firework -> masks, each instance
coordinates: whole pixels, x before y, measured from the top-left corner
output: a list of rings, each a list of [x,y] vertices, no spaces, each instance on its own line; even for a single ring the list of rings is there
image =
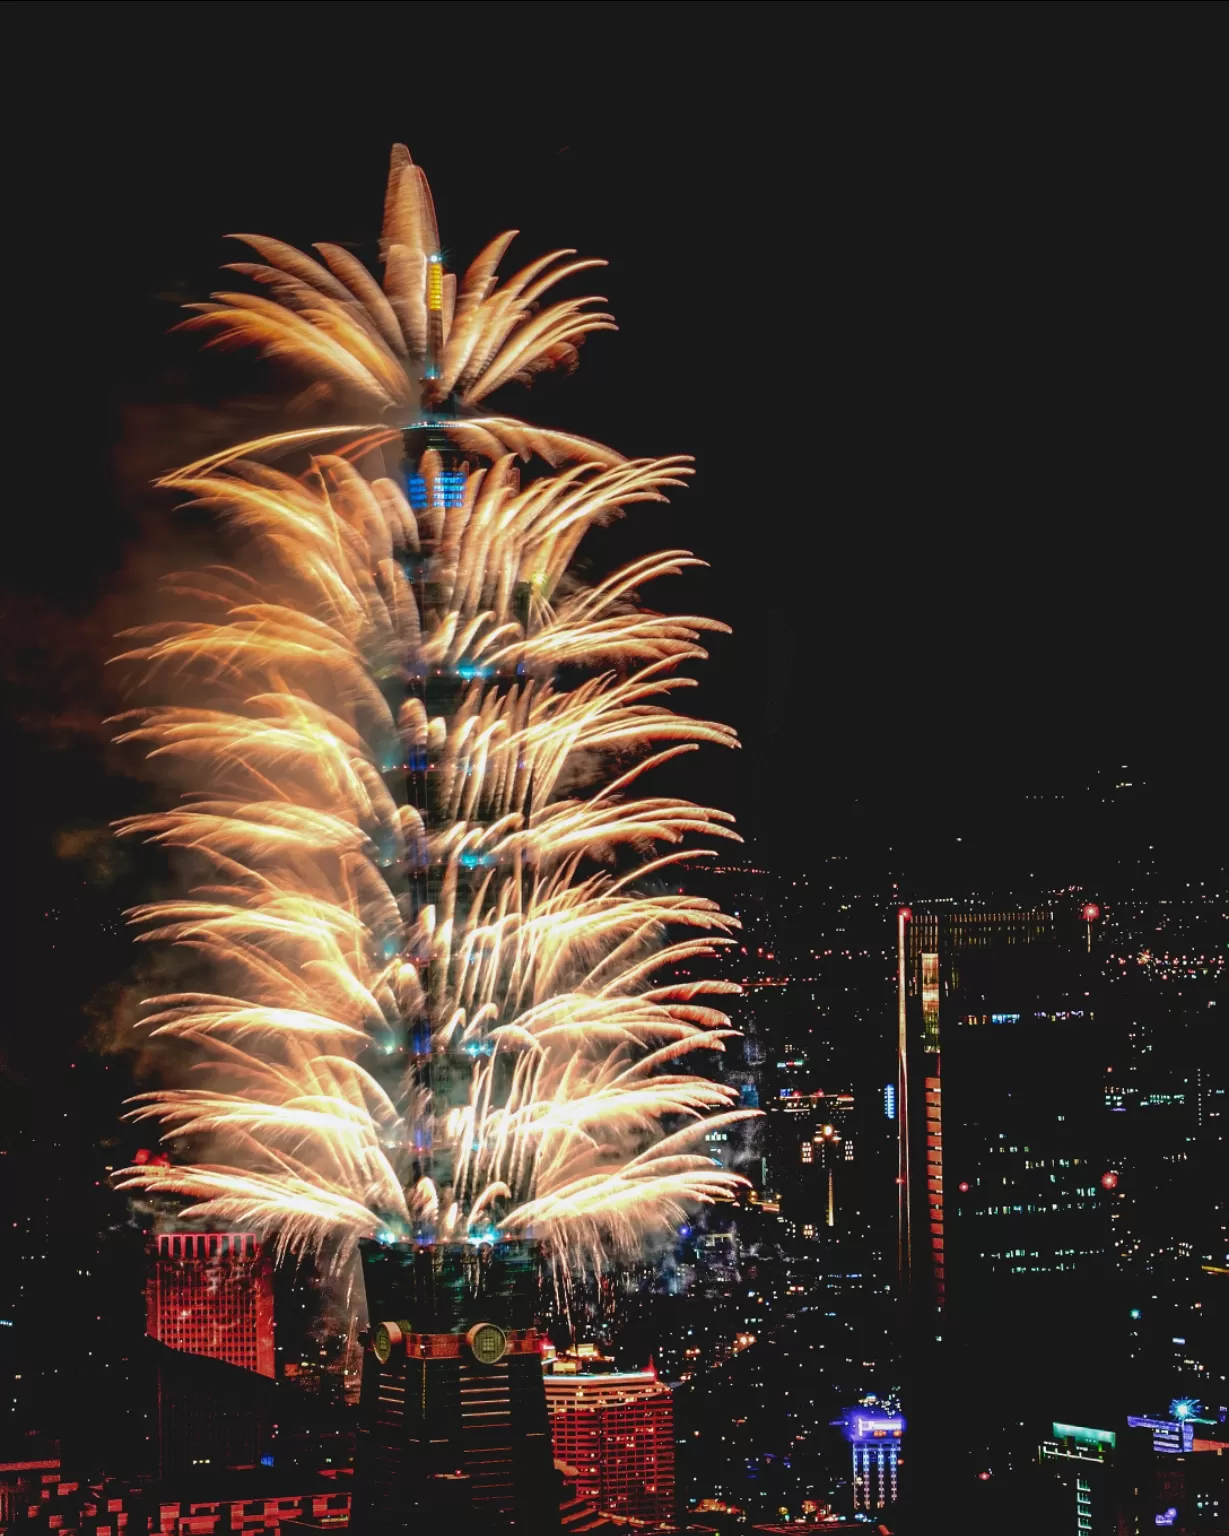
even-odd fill
[[[132,1117],[160,1122],[180,1161],[125,1170],[120,1185],[187,1196],[187,1215],[268,1232],[283,1249],[349,1251],[360,1238],[468,1241],[534,1236],[566,1267],[598,1263],[678,1221],[689,1206],[731,1196],[740,1181],[697,1149],[705,1133],[745,1116],[728,1089],[687,1069],[694,1051],[720,1051],[733,1031],[714,1001],[734,987],[691,974],[737,927],[710,902],[677,891],[678,865],[706,854],[695,840],[734,837],[728,814],[645,789],[645,772],[702,744],[736,745],[729,728],[670,708],[714,621],[647,611],[636,597],[643,585],[699,562],[682,549],[649,556],[589,585],[573,572],[585,533],[633,503],[659,502],[689,474],[683,459],[627,460],[593,443],[473,409],[499,386],[575,362],[578,342],[613,322],[588,299],[540,303],[557,281],[599,264],[554,252],[499,285],[495,271],[512,235],[491,242],[459,282],[443,268],[427,182],[400,146],[393,153],[384,227],[382,287],[346,250],[322,244],[319,262],[275,241],[243,236],[263,261],[236,267],[263,292],[219,294],[190,320],[220,342],[261,346],[334,394],[341,425],[286,433],[201,460],[166,481],[232,527],[242,560],[170,579],[179,619],[132,635],[122,657],[139,692],[121,727],[186,792],[170,810],[129,819],[120,829],[171,848],[194,876],[186,895],[137,909],[143,940],[173,943],[190,959],[205,988],[152,998],[143,1028],[178,1043],[184,1077],[133,1102]],[[550,471],[523,482],[520,465],[536,458]]]

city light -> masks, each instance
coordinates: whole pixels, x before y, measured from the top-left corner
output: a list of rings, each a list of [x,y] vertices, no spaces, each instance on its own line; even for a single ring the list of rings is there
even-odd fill
[[[10,435],[9,1027],[5,1049],[2,1536],[247,1536],[611,1532],[1032,1532],[1044,1536],[1222,1528],[1229,1439],[1224,1336],[1229,886],[1215,700],[1223,691],[1218,457],[1205,319],[1219,299],[1214,243],[1197,237],[1221,173],[1191,69],[1218,70],[1210,7],[1141,31],[1138,66],[1071,70],[1064,18],[972,20],[982,52],[885,8],[688,14],[688,29],[587,27],[573,13],[401,8],[250,15],[176,6],[133,21],[24,6],[48,22],[46,47],[16,47],[14,77],[51,72],[12,145],[10,326],[19,420]],[[397,111],[433,144],[440,217],[424,170],[384,135]]]

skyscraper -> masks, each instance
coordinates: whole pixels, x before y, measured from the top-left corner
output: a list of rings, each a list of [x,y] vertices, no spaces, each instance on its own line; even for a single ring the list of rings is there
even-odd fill
[[[1006,1452],[991,1410],[971,1418],[960,1410],[969,1400],[995,1404],[1004,1378],[1035,1385],[1061,1372],[1068,1378],[1102,1379],[1109,1205],[1115,1181],[1102,1148],[1105,1047],[1081,909],[935,905],[898,914],[900,1271],[911,1342],[912,1391],[908,1406],[916,1444],[911,1470],[936,1480],[959,1475],[944,1459],[968,1453],[979,1467],[1002,1465]]]
[[[669,1386],[651,1370],[600,1374],[547,1374],[545,1381],[555,1459],[576,1470],[576,1495],[593,1499],[601,1512],[661,1522],[673,1518],[675,1489],[673,1403]]]
[[[157,1399],[155,1471],[163,1481],[223,1473],[225,1469],[252,1468],[261,1465],[274,1451],[273,1432],[279,1388],[274,1381],[261,1374],[198,1353],[169,1348],[151,1342],[148,1346],[148,1359],[155,1374]]]
[[[527,1244],[385,1246],[363,1243],[363,1262],[370,1322],[365,1356],[360,1413],[356,1510],[369,1528],[397,1531],[417,1520],[447,1521],[451,1536],[480,1536],[512,1529],[543,1534],[558,1529],[558,1482],[552,1467],[541,1353],[543,1340],[532,1325],[537,1282],[537,1257]]]
[[[901,1075],[902,1256],[913,1314],[940,1336],[975,1310],[1056,1282],[1063,1294],[1073,1294],[1069,1279],[1100,1269],[1107,1247],[1105,1167],[1098,1154],[1104,1052],[1082,943],[1068,942],[1060,915],[1045,907],[1030,911],[916,910],[901,916],[900,989],[902,1008]]]
[[[1061,1536],[1108,1536],[1117,1529],[1111,1483],[1111,1467],[1117,1439],[1115,1432],[1055,1422],[1052,1426],[1052,1438],[1042,1443],[1039,1454],[1040,1464],[1053,1474],[1067,1491],[1067,1513]]]
[[[157,1235],[146,1291],[146,1333],[170,1348],[223,1361],[269,1377],[275,1377],[272,1257],[255,1236],[248,1233],[177,1233]]]
[[[846,1410],[838,1422],[851,1446],[853,1482],[853,1506],[855,1513],[874,1513],[896,1502],[899,1490],[899,1469],[905,1420],[898,1412],[890,1411],[890,1407],[869,1402]]]

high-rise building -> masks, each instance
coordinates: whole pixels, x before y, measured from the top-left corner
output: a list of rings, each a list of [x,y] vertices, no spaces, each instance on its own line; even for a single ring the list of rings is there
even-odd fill
[[[269,1464],[274,1449],[273,1436],[278,1386],[270,1377],[198,1353],[169,1348],[152,1342],[147,1346],[156,1377],[157,1405],[157,1475],[164,1481],[205,1478],[238,1469],[249,1469]]]
[[[871,1403],[847,1409],[838,1422],[851,1446],[854,1512],[874,1513],[896,1502],[899,1490],[899,1470],[905,1423],[903,1416]]]
[[[273,1297],[273,1269],[271,1255],[254,1235],[247,1233],[171,1233],[156,1236],[152,1270],[146,1288],[146,1333],[170,1348],[215,1359],[270,1377],[275,1376]]]
[[[1117,1437],[1112,1431],[1054,1422],[1051,1437],[1040,1446],[1039,1461],[1067,1490],[1066,1524],[1053,1536],[1111,1536],[1118,1528],[1111,1480],[1113,1459]]]
[[[369,1318],[360,1407],[356,1512],[368,1529],[439,1528],[455,1536],[482,1536],[507,1530],[548,1533],[558,1530],[559,1486],[552,1465],[550,1435],[543,1383],[542,1338],[534,1328],[538,1257],[527,1243],[411,1245],[372,1242],[361,1245]]]
[[[936,1499],[944,1482],[1004,1466],[1020,1420],[1045,1411],[1044,1395],[1026,1404],[1021,1397],[1058,1377],[1103,1382],[1109,1362],[1109,1216],[1116,1180],[1103,1146],[1106,1045],[1093,974],[1098,960],[1079,907],[1023,909],[937,904],[898,913],[899,1074],[897,1095],[900,1293],[909,1326],[911,1374],[907,1404],[915,1442],[910,1475],[932,1482]],[[1000,1389],[1004,1379],[1016,1383],[1014,1422]],[[973,1418],[962,1410],[970,1400],[988,1405]]]
[[[673,1403],[669,1386],[650,1371],[546,1375],[545,1382],[555,1460],[574,1470],[577,1496],[594,1500],[603,1513],[665,1522],[674,1516],[675,1488]]]
[[[902,1267],[914,1314],[939,1336],[976,1310],[1047,1288],[1074,1295],[1071,1278],[1101,1273],[1107,1246],[1106,1202],[1114,1182],[1099,1153],[1104,1052],[1082,943],[1065,942],[1061,921],[1053,911],[940,911],[901,913],[900,971],[901,1049],[900,1114]]]

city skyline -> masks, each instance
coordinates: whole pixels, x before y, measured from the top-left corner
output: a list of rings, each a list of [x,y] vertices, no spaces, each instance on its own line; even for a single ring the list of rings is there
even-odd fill
[[[439,62],[457,11],[320,8],[321,37],[433,53],[409,93],[373,91],[253,8],[246,66],[207,72],[198,46],[160,76],[142,61],[188,31],[186,7],[155,44],[135,9],[113,8],[105,68],[91,67],[92,16],[64,41],[48,125],[16,183],[39,292],[56,301],[18,306],[24,429],[4,612],[13,826],[12,990],[19,1022],[0,1045],[0,1213],[10,1237],[0,1313],[0,1521],[2,1536],[203,1536],[262,1525],[400,1532],[433,1517],[463,1536],[499,1531],[776,1530],[1017,1531],[1229,1530],[1229,1215],[1222,1178],[1229,1092],[1218,1035],[1229,996],[1229,842],[1220,786],[1219,532],[1206,395],[1208,108],[1197,90],[1172,106],[1037,51],[1047,108],[1020,76],[960,68],[991,34],[968,16],[818,14],[819,53],[777,6],[750,32],[664,7],[660,37],[714,58],[624,111],[605,66],[647,82],[639,28],[608,6],[574,13],[605,36],[592,94],[544,7],[514,115],[506,75],[459,91]],[[671,724],[638,822],[586,821],[569,877],[624,888],[651,835],[711,840],[730,806],[740,836],[705,862],[660,863],[625,922],[661,928],[669,969],[614,1021],[582,1001],[605,965],[577,907],[575,1028],[724,1036],[680,1071],[670,1047],[618,1116],[570,1126],[536,1182],[536,1119],[609,1091],[597,1047],[578,1036],[526,1087],[498,1029],[549,1030],[553,971],[520,1021],[485,950],[492,913],[527,905],[521,861],[554,856],[514,819],[549,815],[550,796],[597,796],[595,765],[500,768],[463,741],[522,689],[584,690],[580,639],[549,650],[570,621],[564,556],[520,530],[499,557],[536,574],[490,599],[505,639],[482,662],[477,594],[456,586],[456,643],[407,675],[424,729],[402,708],[386,642],[362,635],[344,688],[253,661],[241,713],[270,685],[308,735],[354,769],[330,805],[361,834],[384,913],[301,849],[276,876],[293,902],[364,926],[344,1004],[316,984],[341,963],[306,932],[282,1002],[239,977],[266,939],[226,928],[268,873],[270,844],[222,848],[230,891],[198,911],[162,852],[112,835],[119,823],[200,848],[202,806],[176,808],[105,723],[134,702],[108,657],[145,646],[155,686],[175,644],[136,628],[184,614],[151,598],[158,578],[230,558],[216,504],[245,492],[223,461],[175,484],[183,464],[323,418],[321,386],[286,363],[304,336],[261,314],[275,357],[171,330],[187,306],[254,277],[301,306],[304,274],[364,369],[372,341],[403,356],[380,385],[405,406],[386,445],[330,464],[312,505],[280,481],[286,575],[253,561],[252,580],[318,625],[296,566],[312,518],[341,585],[412,633],[370,519],[359,550],[346,518],[375,484],[394,559],[431,632],[453,574],[445,531],[482,492],[475,457],[528,446],[527,421],[591,470],[524,462],[500,495],[592,473],[591,531],[568,578],[581,594],[674,548],[640,602],[717,621],[617,614],[632,649],[609,663],[613,689],[670,653],[700,690]],[[542,357],[526,392],[495,342],[469,370],[447,351],[454,279],[501,227],[521,230],[505,272],[548,250],[610,261],[569,281]],[[132,941],[126,914],[139,905],[181,941],[217,926],[215,978]],[[314,805],[316,790],[252,737],[242,770]],[[381,241],[381,164],[404,139],[436,192],[438,237],[395,149]],[[199,687],[128,730],[169,741],[211,697]],[[192,788],[237,794],[216,732]],[[408,745],[396,761],[362,699],[380,692]],[[460,442],[490,367],[494,437]],[[659,1157],[665,1184],[637,1216],[624,1189]],[[421,243],[423,337],[408,267],[390,248]],[[244,78],[249,94],[199,112],[174,109]],[[240,1030],[203,1079],[200,1033]],[[159,999],[162,1041],[133,1033],[144,997]],[[668,490],[651,526],[620,495]],[[290,243],[245,251],[225,231],[257,229]],[[201,624],[186,643],[221,658],[228,637]],[[304,1150],[322,1100],[349,1107]],[[382,277],[398,308],[384,313],[355,263]],[[483,906],[514,859],[516,896]],[[612,1215],[583,1205],[601,1175]]]

